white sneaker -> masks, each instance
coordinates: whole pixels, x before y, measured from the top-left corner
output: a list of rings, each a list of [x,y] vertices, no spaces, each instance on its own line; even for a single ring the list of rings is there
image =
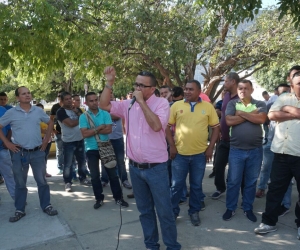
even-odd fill
[[[255,228],[254,231],[256,234],[265,234],[271,232],[273,232],[277,230],[276,226],[272,226],[262,223],[261,223],[258,228]],[[299,229],[298,232],[299,234]]]
[[[66,183],[65,186],[65,191],[67,192],[71,192],[72,191],[71,186],[73,184],[70,183]]]

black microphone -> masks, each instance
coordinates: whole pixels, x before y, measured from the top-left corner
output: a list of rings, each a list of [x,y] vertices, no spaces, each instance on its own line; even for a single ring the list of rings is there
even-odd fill
[[[135,102],[136,101],[136,97],[134,96],[131,101],[129,106],[128,110],[130,110],[132,106]]]

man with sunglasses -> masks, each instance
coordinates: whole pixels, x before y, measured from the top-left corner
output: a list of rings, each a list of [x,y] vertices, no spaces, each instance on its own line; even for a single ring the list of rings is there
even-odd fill
[[[274,153],[274,159],[272,164],[271,177],[271,181],[266,198],[266,204],[265,211],[262,216],[262,222],[259,227],[254,229],[255,234],[264,234],[275,231],[277,230],[276,225],[281,207],[281,203],[284,196],[293,177],[295,177],[298,193],[300,189],[300,171],[299,167],[300,163],[300,135],[299,131],[300,125],[300,66],[296,65],[289,70],[288,80],[289,80],[294,93],[287,93],[278,97],[278,98],[272,106],[269,112],[268,116],[271,121],[276,121],[277,123],[271,149]],[[296,218],[295,222],[297,226],[298,230],[297,238],[300,240],[300,204],[298,200],[296,204],[295,212]]]
[[[172,211],[167,164],[168,157],[166,140],[165,139],[165,130],[168,122],[170,111],[168,101],[163,98],[156,97],[154,93],[157,81],[154,75],[149,72],[140,72],[136,78],[133,95],[136,101],[131,108],[132,100],[125,100],[121,102],[110,101],[111,91],[115,79],[116,73],[114,67],[106,67],[104,71],[107,81],[100,100],[100,108],[124,119],[127,131],[127,143],[126,148],[129,159],[130,174],[137,206],[140,213],[140,221],[143,229],[144,237],[144,242],[147,249],[156,250],[160,248],[156,216],[157,212],[160,223],[163,241],[168,250],[174,250],[181,249],[180,245],[177,241],[177,231],[174,217]]]

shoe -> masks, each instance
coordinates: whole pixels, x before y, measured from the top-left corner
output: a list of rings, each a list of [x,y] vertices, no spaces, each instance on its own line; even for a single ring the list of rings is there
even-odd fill
[[[26,215],[26,213],[21,211],[17,211],[19,210],[16,211],[14,216],[9,218],[9,222],[16,222]]]
[[[218,190],[214,192],[211,196],[212,199],[216,200],[220,198],[224,192],[220,191],[218,191]]]
[[[94,209],[97,209],[101,207],[102,205],[103,207],[104,202],[101,200],[96,200],[96,203],[94,205]]]
[[[199,213],[197,212],[195,213],[194,213],[190,215],[191,223],[195,226],[199,226],[201,222],[199,217]]]
[[[279,214],[278,212],[278,217],[282,217],[288,213],[289,213],[290,210],[283,205],[281,205],[280,210]]]
[[[208,177],[211,178],[215,177],[215,173],[214,170],[211,174],[210,173]]]
[[[102,187],[106,187],[110,185],[109,184],[105,182],[101,181],[102,185]]]
[[[180,200],[179,203],[179,205],[182,205],[187,203],[186,199],[184,202],[184,200]]]
[[[297,239],[300,240],[300,227],[298,227],[297,234]]]
[[[90,180],[86,178],[87,179],[82,179],[84,180],[80,181],[80,184],[88,186],[91,186],[92,184]]]
[[[206,207],[204,201],[199,202],[201,203],[201,209],[199,210],[204,211]]]
[[[249,211],[244,211],[244,214],[250,221],[255,222],[257,221],[257,218],[254,214],[252,210],[247,210]]]
[[[129,207],[129,204],[125,201],[122,199],[117,201],[116,200],[116,204],[122,206],[120,207],[125,208]]]
[[[126,180],[123,182],[123,186],[128,189],[132,189],[132,185],[130,184],[128,180]]]
[[[60,171],[56,174],[59,175],[63,175],[63,170],[58,170]]]
[[[133,192],[132,194],[128,194],[127,197],[128,198],[130,199],[135,198]]]
[[[54,210],[52,206],[53,205],[51,205],[47,206],[44,210],[44,212],[50,216],[54,216],[58,214],[57,210]]]
[[[261,198],[265,196],[265,190],[259,189],[258,189],[255,195],[256,198]]]
[[[223,220],[227,221],[231,220],[231,218],[235,215],[235,211],[234,211],[227,209],[225,213],[224,212],[222,219],[223,217]]]
[[[65,186],[65,191],[67,192],[71,192],[72,191],[71,186],[73,184],[70,183],[66,183]]]
[[[52,175],[48,173],[46,173],[45,177],[48,177],[46,178],[51,177],[52,177]]]
[[[1,175],[0,180],[0,184],[3,184],[4,183],[4,179]]]
[[[271,232],[273,232],[277,230],[276,226],[270,226],[263,223],[261,223],[258,228],[255,228],[254,231],[256,234],[265,234]],[[299,233],[299,230],[298,231]]]

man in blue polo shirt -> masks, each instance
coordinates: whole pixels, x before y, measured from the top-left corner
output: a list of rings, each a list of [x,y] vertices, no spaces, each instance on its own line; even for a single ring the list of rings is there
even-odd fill
[[[95,129],[91,127],[86,117],[86,114],[82,114],[79,119],[79,126],[81,130],[82,135],[84,138],[85,147],[88,165],[91,175],[91,180],[96,202],[94,205],[94,209],[100,208],[103,204],[104,197],[103,192],[102,184],[100,178],[100,173],[99,164],[100,156],[97,142],[95,136],[99,136],[100,141],[110,141],[108,136],[112,131],[112,121],[109,113],[98,108],[98,98],[95,92],[90,92],[86,94],[86,103],[89,108],[88,112],[92,119],[95,125]],[[110,183],[112,193],[117,205],[119,205],[122,207],[128,207],[128,203],[123,200],[123,196],[122,191],[116,171],[116,167],[110,168],[105,168],[108,175]]]
[[[53,209],[50,203],[50,190],[45,177],[46,172],[45,153],[44,151],[47,145],[53,129],[53,122],[43,110],[35,106],[31,105],[32,98],[31,93],[25,86],[16,88],[15,95],[19,103],[19,105],[7,111],[0,119],[0,129],[6,126],[10,124],[12,131],[12,135],[14,140],[10,142],[3,133],[1,129],[0,132],[0,138],[8,149],[11,150],[12,156],[12,169],[16,183],[15,194],[15,206],[16,208],[15,215],[8,220],[11,222],[16,222],[26,215],[25,212],[25,207],[27,196],[27,189],[26,185],[28,172],[30,163],[32,171],[38,187],[38,192],[40,201],[40,205],[44,212],[51,216],[57,215],[57,211]],[[40,122],[44,122],[48,124],[48,128],[43,141],[40,135]]]

